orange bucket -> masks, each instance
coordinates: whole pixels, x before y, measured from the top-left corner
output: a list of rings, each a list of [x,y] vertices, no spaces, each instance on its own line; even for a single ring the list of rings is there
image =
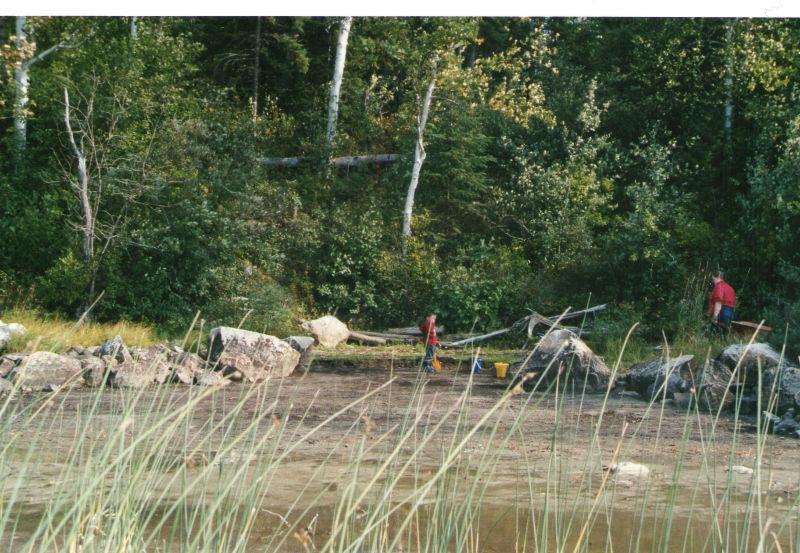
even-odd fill
[[[496,362],[495,361],[494,366],[496,373],[496,377],[500,379],[506,378],[509,365],[508,363]]]

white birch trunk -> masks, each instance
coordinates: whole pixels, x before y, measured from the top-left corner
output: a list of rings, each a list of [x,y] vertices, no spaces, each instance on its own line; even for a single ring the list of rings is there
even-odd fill
[[[68,134],[69,141],[78,162],[78,183],[77,187],[81,210],[83,224],[81,229],[84,261],[88,266],[93,261],[94,255],[95,218],[90,199],[89,184],[86,157],[83,148],[83,139],[80,146],[75,139],[70,120],[70,108],[68,90],[64,88],[65,112],[64,119]]]
[[[253,93],[253,98],[252,102],[253,112],[252,116],[254,125],[257,121],[258,109],[259,77],[260,66],[261,24],[261,18],[257,16],[257,23],[255,47],[254,66]]]
[[[733,57],[732,52],[733,44],[733,22],[728,24],[726,36],[727,55],[726,72],[724,80],[725,95],[724,114],[724,129],[726,142],[730,142],[732,129],[733,107]]]
[[[24,60],[15,70],[14,126],[17,138],[17,144],[20,149],[24,149],[26,145],[27,135],[27,111],[29,103],[29,76],[30,60]],[[16,46],[19,51],[27,41],[26,24],[26,16],[16,16]]]
[[[133,15],[130,19],[130,36],[132,40],[136,40],[138,37],[137,21],[136,23],[137,17]]]
[[[326,136],[326,149],[329,155],[333,148],[336,129],[336,123],[338,116],[338,111],[340,91],[345,63],[348,39],[351,26],[353,20],[352,16],[347,16],[342,19],[340,26],[337,45],[335,63],[333,77],[331,86],[328,113],[328,118]]]
[[[31,57],[21,62],[15,70],[15,93],[13,114],[15,131],[17,138],[17,145],[20,150],[24,150],[27,142],[27,123],[29,100],[30,68],[38,62],[43,60],[52,53],[64,48],[72,48],[69,44],[62,42],[50,47],[35,56],[30,52]],[[16,39],[15,46],[19,50],[28,45],[27,27],[27,18],[23,16],[16,16]]]
[[[407,253],[408,240],[411,235],[411,225],[415,194],[422,166],[426,157],[424,142],[424,132],[427,122],[436,80],[435,72],[427,89],[423,103],[421,114],[418,121],[417,140],[415,145],[414,162],[403,213],[402,235],[402,252],[405,257]]]

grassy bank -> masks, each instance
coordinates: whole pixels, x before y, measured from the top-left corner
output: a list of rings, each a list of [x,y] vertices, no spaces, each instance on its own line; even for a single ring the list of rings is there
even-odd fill
[[[8,345],[5,351],[47,351],[62,352],[73,346],[92,346],[119,334],[129,346],[145,347],[169,339],[184,340],[185,336],[174,336],[148,325],[123,321],[112,323],[87,322],[77,328],[75,322],[54,314],[48,314],[28,309],[13,309],[0,314],[0,321],[22,323],[28,331],[26,335],[15,337]],[[646,340],[635,333],[627,339],[628,328],[595,329],[586,339],[589,346],[609,364],[620,358],[622,372],[635,363],[667,354],[674,356],[690,354],[701,360],[714,356],[726,345],[740,340],[713,338],[702,332],[688,333],[678,336],[671,342],[655,342]],[[324,362],[349,364],[368,363],[387,366],[394,362],[408,365],[418,362],[422,353],[421,345],[401,344],[389,344],[385,346],[362,346],[351,343],[344,343],[332,349],[316,349],[316,357]],[[536,342],[520,335],[495,341],[488,341],[471,348],[440,350],[439,355],[449,366],[466,364],[470,357],[481,356],[489,367],[495,362],[513,362],[524,356]],[[187,340],[193,350],[203,347],[204,336],[200,328],[195,328]]]
[[[0,314],[0,319],[7,323],[14,322],[24,325],[27,331],[25,335],[14,337],[7,347],[6,351],[46,351],[61,352],[73,346],[94,346],[119,334],[129,346],[148,346],[166,338],[153,327],[124,321],[113,323],[103,323],[87,322],[77,327],[74,320],[69,320],[55,314],[49,314],[27,309],[11,309]]]

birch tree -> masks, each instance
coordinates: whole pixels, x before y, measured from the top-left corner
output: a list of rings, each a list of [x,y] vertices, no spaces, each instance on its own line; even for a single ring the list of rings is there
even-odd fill
[[[341,19],[337,44],[333,76],[331,84],[328,112],[328,117],[326,135],[326,155],[329,156],[332,151],[336,130],[336,123],[338,116],[339,101],[345,63],[349,34],[353,18],[352,16],[348,16]]]
[[[436,84],[436,69],[434,66],[434,71],[426,91],[417,120],[417,135],[415,144],[414,159],[410,181],[406,196],[403,214],[402,235],[402,252],[404,256],[407,254],[408,242],[411,235],[411,228],[414,200],[421,170],[426,157],[424,138],[424,133],[428,119],[434,91]]]
[[[51,54],[61,49],[74,47],[69,42],[72,38],[72,34],[66,39],[35,55],[36,47],[35,43],[28,40],[28,33],[31,28],[26,16],[16,16],[16,25],[15,46],[20,54],[21,59],[16,65],[14,75],[14,124],[18,148],[23,151],[27,143],[27,123],[29,115],[29,102],[30,70],[32,66],[46,58]]]
[[[254,65],[253,88],[252,104],[253,114],[252,113],[253,122],[256,123],[258,112],[258,101],[260,64],[261,44],[261,17],[257,17],[257,22],[255,40]]]

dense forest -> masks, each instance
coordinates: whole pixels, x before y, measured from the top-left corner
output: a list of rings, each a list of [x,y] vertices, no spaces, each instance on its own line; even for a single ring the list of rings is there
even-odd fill
[[[294,317],[331,312],[361,328],[412,323],[431,308],[450,329],[491,328],[536,311],[550,315],[570,306],[607,302],[620,323],[642,321],[641,331],[656,337],[699,328],[709,272],[721,267],[739,294],[741,318],[771,323],[790,344],[800,343],[800,21],[732,19],[342,18],[0,18],[0,309],[22,304],[74,317],[100,298],[92,312],[98,320],[126,319],[184,330],[199,310],[206,321],[235,324],[249,313],[248,326],[278,333],[290,328]]]

